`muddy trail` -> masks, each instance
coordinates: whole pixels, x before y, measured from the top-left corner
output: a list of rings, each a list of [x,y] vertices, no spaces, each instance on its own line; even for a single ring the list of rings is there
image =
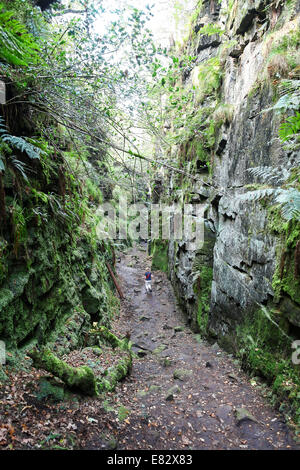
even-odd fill
[[[137,356],[134,361],[132,373],[119,388],[119,396],[128,413],[127,419],[118,424],[117,449],[164,449],[168,450],[187,449],[293,449],[298,448],[281,414],[272,409],[256,383],[243,372],[236,361],[215,345],[206,344],[186,326],[184,316],[176,305],[171,285],[165,273],[155,272],[152,283],[153,293],[146,294],[143,277],[147,263],[146,248],[136,247],[121,255],[117,264],[117,271],[126,299],[122,302],[120,318],[114,328],[122,336],[130,331],[133,349]]]
[[[60,396],[63,390],[55,378],[44,371],[33,368],[26,356],[18,369],[8,372],[10,381],[0,385],[0,449],[31,449],[142,450],[259,449],[299,449],[281,414],[272,409],[263,393],[267,395],[268,390],[242,372],[237,361],[219,348],[217,344],[209,345],[191,331],[185,323],[185,318],[175,303],[172,288],[165,273],[154,272],[152,294],[146,294],[143,280],[147,259],[146,248],[137,247],[120,254],[117,264],[117,274],[125,295],[120,312],[111,329],[122,338],[130,333],[134,354],[132,372],[119,384],[114,392],[107,392],[103,395],[89,397],[68,391],[66,395]],[[66,357],[70,365],[77,366],[78,357],[84,352],[86,364],[91,367],[97,366],[107,369],[119,358],[112,348],[101,345],[103,353],[95,359],[89,348],[73,351]]]

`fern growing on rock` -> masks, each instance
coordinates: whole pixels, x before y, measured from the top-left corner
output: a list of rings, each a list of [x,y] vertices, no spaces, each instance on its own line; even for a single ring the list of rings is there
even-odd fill
[[[40,155],[44,152],[41,149],[28,142],[22,137],[13,136],[8,133],[4,123],[4,119],[0,116],[0,141],[8,146],[7,148],[11,150],[16,150],[27,155],[31,159],[40,159]],[[9,156],[10,161],[15,168],[20,172],[25,179],[27,178],[25,171],[26,165],[21,161],[14,155]],[[0,171],[5,171],[4,156],[0,151]]]
[[[284,142],[286,150],[298,150],[300,146],[300,115],[299,111],[300,107],[300,79],[293,79],[289,80],[283,80],[279,87],[279,91],[280,97],[273,107],[266,109],[266,111],[273,110],[282,113],[294,113],[286,118],[284,122],[280,125],[278,135],[283,144]]]
[[[280,187],[276,188],[265,188],[247,192],[237,197],[242,201],[255,201],[269,197],[273,199],[274,203],[279,204],[281,207],[282,216],[287,220],[291,220],[293,219],[300,220],[300,193],[295,187],[289,187],[286,189]],[[283,168],[265,167],[257,167],[246,170],[263,183],[267,183],[282,184],[286,182],[290,176],[293,168],[287,169]]]
[[[15,66],[27,66],[33,62],[37,62],[39,59],[38,50],[39,48],[32,35],[27,30],[25,26],[21,24],[18,20],[14,19],[14,11],[5,11],[5,5],[0,2],[0,61]]]

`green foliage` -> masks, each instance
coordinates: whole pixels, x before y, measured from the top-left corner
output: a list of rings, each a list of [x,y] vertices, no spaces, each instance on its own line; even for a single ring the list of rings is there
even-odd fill
[[[253,313],[248,315],[242,325],[237,327],[237,334],[240,339],[239,340],[241,346],[240,353],[243,354],[245,350],[258,348],[263,349],[267,349],[270,351],[276,351],[280,354],[284,351],[289,352],[290,343],[289,338],[286,333],[288,326],[287,322],[280,314],[278,310],[271,312],[265,308],[261,308]]]
[[[0,369],[0,384],[4,384],[7,380],[8,382],[8,377],[5,373],[3,369],[3,367],[1,364]]]
[[[209,36],[216,35],[222,36],[223,35],[225,31],[221,28],[218,26],[214,24],[207,24],[201,28],[200,29],[198,32],[199,35],[205,35]]]
[[[256,178],[258,178],[263,183],[281,184],[285,182],[289,177],[290,175],[290,171],[285,168],[279,168],[273,167],[261,166],[259,167],[251,168],[247,169],[247,172]]]
[[[283,191],[279,193],[275,196],[275,202],[280,204],[282,208],[282,216],[287,220],[291,220],[293,219],[300,220],[300,192],[296,189],[289,189]]]
[[[0,60],[15,66],[27,66],[27,67],[33,63],[39,62],[40,58],[38,53],[39,47],[33,36],[29,33],[24,25],[14,18],[15,12],[13,11],[5,11],[5,5],[0,2]]]
[[[283,53],[289,54],[293,56],[295,52],[297,52],[298,49],[300,44],[300,33],[299,29],[295,29],[295,31],[291,31],[286,35],[282,37],[278,40],[273,42],[270,54],[270,56],[280,53],[285,52]],[[298,65],[296,62],[294,65]]]
[[[288,118],[287,118],[285,122],[281,124],[281,125],[279,129],[279,136],[282,141],[282,142],[286,142],[290,140],[291,138],[295,138],[296,136],[300,136],[300,114],[298,111],[295,115]],[[300,97],[298,97],[298,108],[300,105]]]
[[[217,106],[212,115],[212,118],[218,127],[222,124],[226,124],[228,125],[232,122],[234,110],[234,106],[230,104],[226,103],[222,103],[218,106]]]
[[[11,210],[13,230],[14,232],[14,246],[13,250],[15,255],[17,256],[18,252],[19,245],[25,243],[27,239],[28,233],[27,235],[26,217],[24,213],[24,209],[14,200],[12,205],[10,209]]]
[[[112,247],[108,244],[99,244],[96,234],[95,208],[106,197],[105,190],[136,174],[136,157],[131,158],[135,166],[123,161],[122,154],[111,149],[115,146],[131,152],[130,126],[134,127],[136,116],[128,103],[137,101],[146,94],[146,85],[154,58],[161,52],[155,48],[149,31],[145,27],[147,15],[137,9],[127,9],[119,6],[113,13],[113,21],[98,34],[92,24],[100,17],[94,1],[86,0],[87,15],[69,18],[62,10],[56,10],[58,20],[52,21],[50,11],[45,18],[28,0],[0,3],[0,57],[3,73],[9,84],[9,102],[2,107],[8,129],[19,129],[11,134],[4,125],[4,119],[0,121],[0,175],[4,182],[3,201],[6,206],[5,225],[1,220],[0,251],[0,335],[13,345],[27,344],[35,338],[45,343],[74,308],[94,307],[89,315],[107,325],[117,308],[104,259],[112,261]],[[112,389],[115,379],[124,374],[125,362],[112,372],[108,385]],[[116,63],[116,49],[120,57]]]
[[[59,402],[64,400],[64,389],[62,385],[58,384],[52,383],[53,382],[46,378],[42,378],[39,383],[39,390],[37,393],[37,399],[41,401],[47,399],[54,402]]]
[[[217,133],[222,124],[228,124],[232,121],[233,111],[231,106],[222,103],[218,103],[218,95],[223,74],[219,57],[214,57],[193,68],[192,75],[192,88],[180,86],[176,90],[178,100],[174,102],[176,109],[173,120],[174,131],[170,138],[171,142],[182,145],[180,149],[181,162],[192,161],[192,170],[195,172],[197,160],[205,163],[206,167],[210,168],[211,152],[214,147]]]
[[[219,90],[220,85],[223,74],[223,71],[220,64],[220,60],[218,57],[214,57],[209,59],[198,66],[194,69],[194,83],[196,94],[196,99],[198,103],[202,102],[204,98]]]
[[[11,164],[18,170],[25,179],[28,179],[25,170],[25,164],[21,161],[17,159],[15,155],[11,154],[15,150],[19,152],[24,153],[31,159],[40,159],[41,154],[42,152],[39,148],[28,142],[24,138],[20,137],[13,136],[7,133],[3,119],[0,115],[0,142],[5,144],[0,151],[0,171],[5,171],[4,158],[4,153],[8,153]]]
[[[237,0],[228,0],[228,7],[229,11],[231,11],[236,1]]]
[[[201,12],[203,5],[203,0],[198,0],[196,6],[196,7],[193,12],[190,18],[190,21],[191,23],[195,22],[198,18]]]
[[[281,96],[275,104],[270,110],[274,110],[281,113],[293,112],[294,114],[286,119],[279,127],[279,136],[282,142],[286,144],[286,148],[290,150],[297,150],[300,145],[300,114],[298,111],[300,107],[300,80],[294,80],[284,80],[281,82],[280,89]]]
[[[213,278],[213,271],[212,267],[207,266],[202,263],[198,264],[195,260],[193,267],[193,271],[194,291],[197,296],[198,307],[197,318],[197,322],[201,335],[207,335],[207,330],[208,316],[210,308],[211,286]]]
[[[154,240],[152,243],[151,249],[152,259],[152,269],[153,271],[158,270],[166,272],[168,272],[168,241],[160,240]]]
[[[99,203],[103,202],[103,196],[100,189],[99,188],[90,178],[87,178],[85,182],[86,188],[88,195],[89,199],[95,202],[95,203]]]
[[[281,212],[283,217],[288,221],[293,219],[300,220],[300,193],[297,188],[291,187],[287,183],[287,189],[277,188],[265,188],[247,192],[239,196],[240,201],[256,201],[261,199],[270,198],[277,204],[281,205]],[[272,167],[255,167],[257,168],[248,169],[247,171],[264,182],[270,183],[283,184],[288,180],[292,170],[281,169]]]
[[[298,219],[299,221],[300,215],[300,192],[295,189],[286,189],[288,190],[281,189],[268,188],[264,189],[258,189],[254,191],[250,191],[243,194],[237,198],[241,201],[246,201],[248,202],[255,201],[271,197],[274,201],[282,206],[282,213],[283,217],[287,220]]]
[[[291,220],[288,222],[282,219],[280,211],[275,207],[269,209],[269,229],[271,230],[280,236],[280,242],[278,243],[277,250],[276,269],[273,277],[272,284],[276,301],[279,301],[283,294],[285,293],[295,302],[300,304],[300,283],[298,274],[298,259],[296,255],[297,253],[297,243],[300,238],[300,224],[298,220]]]
[[[236,347],[237,352],[242,361],[244,368],[256,375],[263,376],[271,387],[275,401],[278,405],[284,400],[286,401],[289,414],[297,421],[300,416],[299,410],[300,406],[299,398],[300,388],[300,377],[299,372],[295,366],[291,363],[291,352],[290,348],[291,340],[286,333],[287,329],[287,323],[278,310],[268,311],[265,307],[248,315],[242,324],[237,327],[235,339]]]

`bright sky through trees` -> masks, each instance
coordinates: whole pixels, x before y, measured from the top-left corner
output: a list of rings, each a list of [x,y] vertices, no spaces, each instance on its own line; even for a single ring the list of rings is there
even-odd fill
[[[153,17],[149,22],[148,27],[153,33],[155,42],[159,43],[164,47],[169,47],[173,37],[177,40],[183,33],[182,29],[185,23],[186,13],[191,11],[197,3],[197,0],[135,0],[103,0],[103,6],[105,9],[105,13],[99,18],[98,25],[100,31],[103,27],[103,25],[108,23],[115,17],[109,12],[128,5],[145,11],[147,6],[150,6]]]

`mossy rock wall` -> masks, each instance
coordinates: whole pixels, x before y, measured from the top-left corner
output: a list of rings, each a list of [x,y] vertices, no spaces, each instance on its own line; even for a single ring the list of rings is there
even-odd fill
[[[180,52],[197,58],[182,69],[182,86],[184,90],[193,90],[193,100],[184,109],[188,117],[180,132],[174,127],[172,131],[181,142],[172,148],[171,156],[177,159],[179,166],[199,178],[195,183],[192,178],[174,174],[170,176],[173,192],[160,196],[163,202],[182,202],[207,204],[205,219],[206,227],[204,252],[188,251],[185,241],[169,243],[169,275],[179,302],[191,325],[232,353],[241,355],[245,367],[266,378],[280,397],[299,394],[299,369],[291,363],[292,341],[300,338],[300,240],[299,221],[287,222],[272,199],[254,200],[241,200],[240,196],[248,191],[262,188],[261,184],[246,170],[256,167],[286,168],[300,166],[299,151],[286,149],[278,137],[279,126],[286,117],[271,109],[280,97],[280,83],[287,78],[296,78],[297,70],[294,60],[300,45],[300,2],[236,1],[204,1],[192,22],[189,36]],[[278,57],[286,59],[286,69],[275,68]],[[219,26],[220,34],[206,34],[200,31],[206,27],[208,31]],[[299,176],[290,182],[299,190]],[[213,75],[217,79],[212,87],[207,77]],[[293,401],[294,412],[298,404]]]
[[[195,251],[188,249],[188,243],[171,241],[169,244],[169,261],[168,270],[176,295],[179,304],[187,314],[187,318],[190,325],[194,331],[200,331],[205,335],[207,325],[211,294],[211,290],[213,274],[213,253],[215,241],[215,235],[211,230],[206,220],[205,222],[204,235],[204,242],[202,247]]]
[[[77,142],[76,151],[82,151],[80,159],[75,151],[74,142],[66,130],[38,111],[33,111],[26,103],[3,106],[1,112],[8,133],[34,142],[34,147],[42,151],[32,160],[26,152],[16,148],[10,148],[2,139],[0,143],[1,156],[6,164],[0,173],[0,339],[6,342],[7,348],[21,348],[31,342],[45,343],[53,341],[56,335],[60,335],[60,349],[68,349],[83,341],[82,333],[90,328],[92,322],[99,322],[108,326],[113,313],[117,307],[117,300],[114,296],[114,287],[106,265],[107,260],[113,267],[114,261],[113,245],[98,240],[96,233],[96,210],[103,197],[99,187],[103,176],[93,156],[82,142]],[[6,90],[8,100],[13,100],[20,92],[15,84],[9,83]],[[18,172],[10,162],[12,153],[23,168],[23,173]],[[44,125],[52,136],[48,141],[45,132],[40,132]],[[98,160],[106,157],[97,155]]]
[[[168,273],[168,241],[154,240],[151,244],[152,265],[152,269],[153,271],[158,270]]]
[[[108,326],[112,314],[113,298],[112,287],[110,283],[104,257],[98,245],[98,250],[92,248],[89,239],[77,234],[73,236],[69,234],[53,221],[49,221],[46,225],[30,228],[27,243],[27,251],[30,255],[30,260],[12,258],[8,260],[7,273],[0,285],[0,338],[12,346],[24,345],[33,338],[43,342],[47,341],[59,326],[76,311],[86,312],[89,321],[100,321]]]

